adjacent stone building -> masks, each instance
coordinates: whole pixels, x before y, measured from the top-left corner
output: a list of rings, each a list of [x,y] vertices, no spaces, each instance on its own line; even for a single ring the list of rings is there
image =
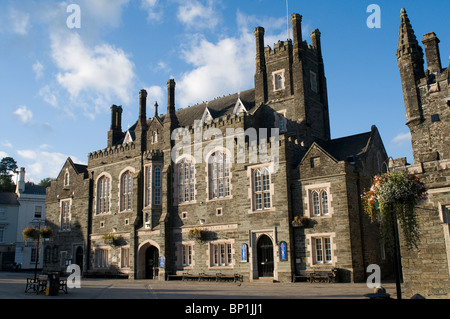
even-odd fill
[[[301,16],[295,13],[291,18],[294,39],[279,42],[270,47],[264,45],[264,28],[255,28],[256,53],[255,88],[176,110],[174,79],[167,81],[168,99],[167,114],[159,115],[157,103],[153,117],[147,118],[147,91],[141,90],[139,94],[139,110],[137,122],[123,133],[121,123],[122,107],[113,104],[106,148],[88,154],[88,166],[75,164],[69,158],[57,178],[47,190],[47,219],[57,234],[45,249],[47,269],[62,270],[70,263],[77,263],[82,267],[84,275],[126,275],[130,278],[156,278],[163,280],[172,275],[185,273],[238,274],[251,281],[265,279],[286,282],[304,270],[337,268],[341,281],[363,281],[366,275],[366,266],[374,263],[382,265],[386,263],[380,243],[378,225],[372,224],[362,211],[359,195],[370,183],[372,176],[380,172],[387,155],[376,127],[365,133],[331,140],[326,80],[321,50],[320,31],[311,32],[311,45],[302,39]],[[301,227],[293,224],[295,217],[308,217],[308,225]]]
[[[407,124],[410,130],[414,161],[413,165],[407,164],[405,157],[391,161],[391,168],[396,169],[403,169],[415,174],[424,182],[429,194],[429,199],[417,209],[420,226],[420,243],[418,249],[407,250],[402,244],[401,251],[405,296],[409,297],[417,293],[427,298],[450,298],[450,236],[449,232],[450,188],[450,109],[449,68],[442,68],[438,44],[439,40],[433,32],[425,34],[422,41],[424,46],[427,68],[424,68],[424,62],[423,51],[417,40],[405,10],[402,8],[397,56],[404,96]]]

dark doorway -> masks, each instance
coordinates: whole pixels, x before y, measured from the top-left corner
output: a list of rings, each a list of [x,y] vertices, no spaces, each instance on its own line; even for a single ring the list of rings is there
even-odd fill
[[[159,253],[157,248],[153,246],[151,246],[146,250],[145,257],[145,278],[148,279],[154,279],[157,277],[158,273],[158,267]]]
[[[80,245],[76,250],[75,259],[75,263],[80,267],[80,271],[82,274],[83,270],[83,249]]]
[[[258,273],[258,277],[273,277],[274,266],[273,251],[273,244],[271,239],[266,235],[262,235],[259,239],[257,245],[257,251]]]

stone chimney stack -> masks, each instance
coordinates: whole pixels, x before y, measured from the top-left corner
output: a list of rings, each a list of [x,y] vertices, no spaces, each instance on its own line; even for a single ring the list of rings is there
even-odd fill
[[[146,114],[146,107],[147,95],[147,91],[143,89],[142,89],[139,94],[139,116],[138,125],[142,125],[146,124],[146,119],[147,121]]]
[[[17,194],[21,193],[25,191],[25,168],[23,167],[21,167],[19,172],[17,185],[16,186],[16,192]]]
[[[437,35],[433,32],[424,35],[424,39],[421,41],[424,45],[425,49],[425,53],[427,65],[428,70],[432,73],[440,73],[442,68],[441,63],[440,54],[438,45],[440,41],[436,36]]]

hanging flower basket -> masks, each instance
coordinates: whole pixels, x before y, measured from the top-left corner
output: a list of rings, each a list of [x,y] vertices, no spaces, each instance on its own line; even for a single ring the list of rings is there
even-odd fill
[[[206,233],[206,231],[196,228],[194,228],[189,230],[189,235],[190,237],[195,239],[199,241],[203,241],[205,237]]]
[[[419,203],[426,199],[428,195],[425,187],[418,177],[403,171],[397,171],[375,176],[373,182],[369,191],[365,192],[361,195],[364,211],[373,221],[381,219],[382,231],[387,243],[394,241],[392,230],[392,214],[396,214],[402,228],[408,250],[414,246],[417,248],[417,244],[419,240],[419,228],[415,208]]]
[[[52,228],[46,226],[46,227],[41,228],[40,231],[42,237],[45,238],[51,238],[53,236],[53,232]]]
[[[308,218],[305,216],[295,216],[292,222],[291,222],[293,227],[305,227],[307,226],[309,222],[309,218]]]
[[[116,247],[121,246],[126,244],[126,240],[121,236],[115,236],[111,233],[110,233],[102,236],[103,240],[104,240],[105,244]]]
[[[23,235],[25,243],[28,239],[37,240],[38,240],[39,236],[39,232],[36,228],[28,226],[28,227],[23,230]]]

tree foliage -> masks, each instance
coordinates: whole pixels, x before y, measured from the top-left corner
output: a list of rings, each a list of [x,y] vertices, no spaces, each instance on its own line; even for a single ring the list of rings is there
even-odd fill
[[[0,162],[0,192],[14,192],[15,190],[15,185],[12,180],[12,175],[16,173],[18,168],[17,163],[12,157],[4,157]]]

